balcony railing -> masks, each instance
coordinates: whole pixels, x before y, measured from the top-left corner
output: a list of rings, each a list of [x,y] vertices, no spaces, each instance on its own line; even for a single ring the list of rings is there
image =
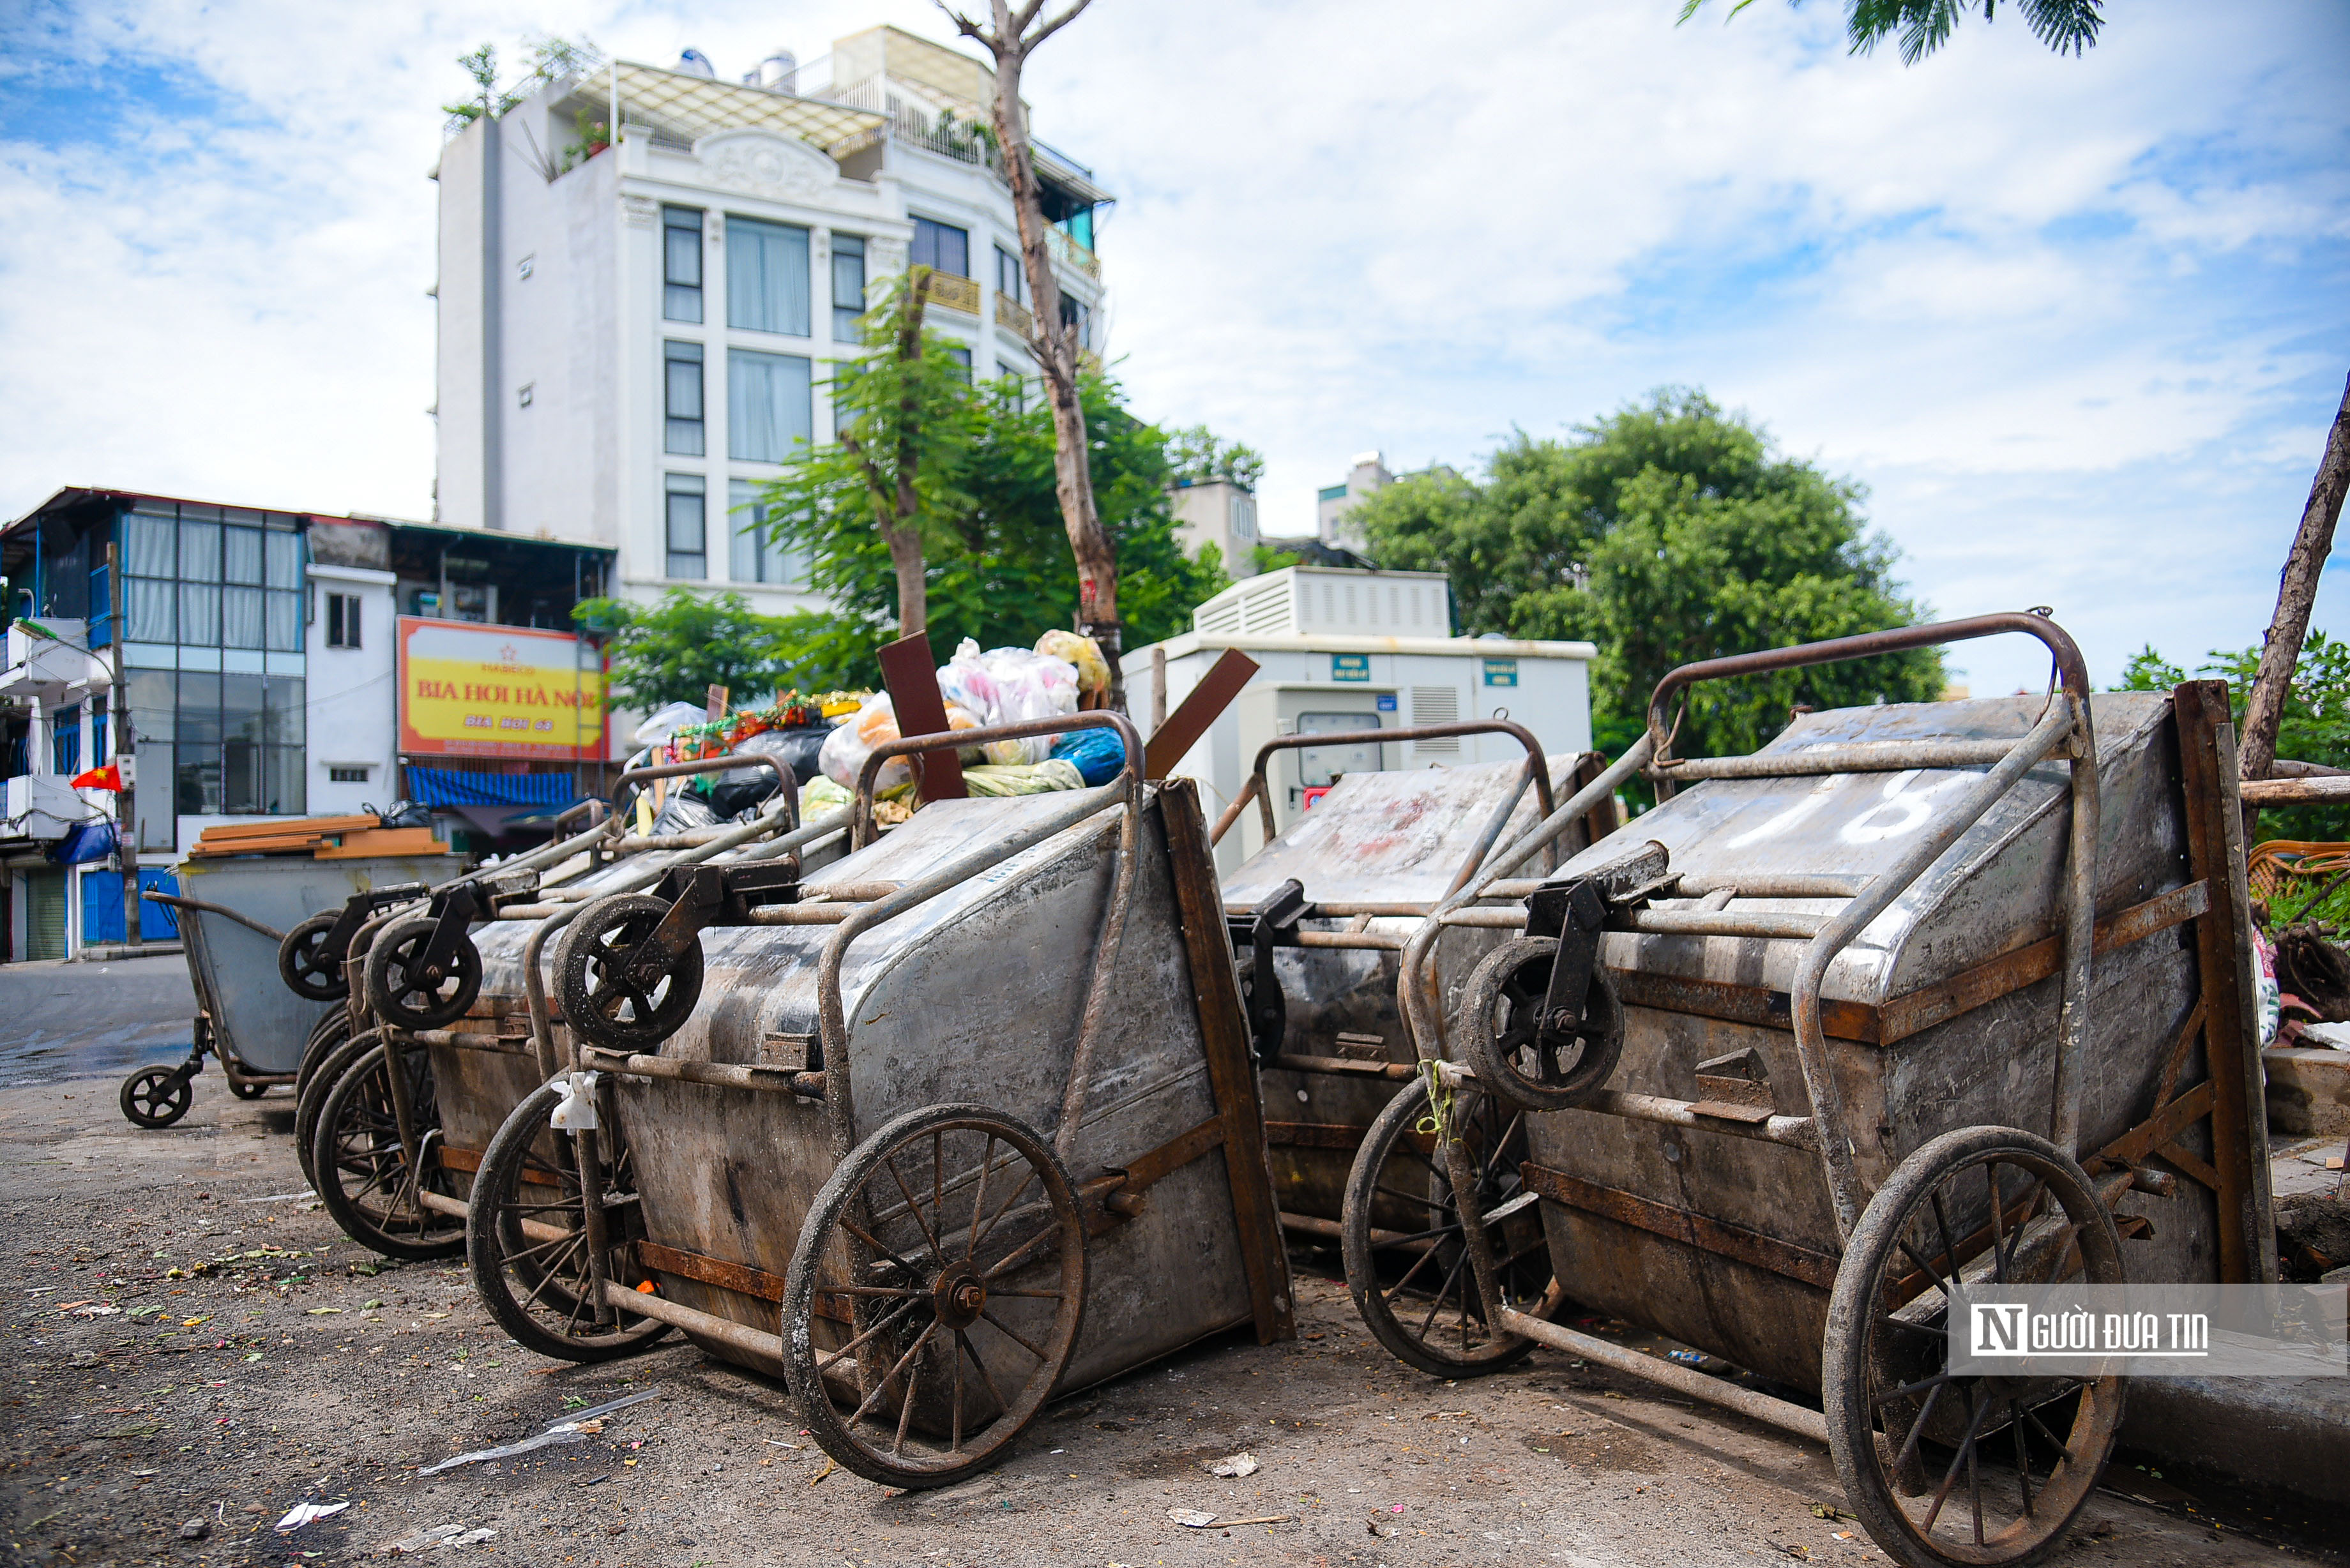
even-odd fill
[[[974,279],[934,272],[930,277],[927,294],[931,304],[974,316],[981,313],[982,297],[981,287]]]
[[[1048,248],[1055,260],[1081,272],[1097,281],[1100,276],[1100,263],[1095,252],[1077,242],[1064,230],[1048,224],[1045,230]]]
[[[1025,343],[1034,331],[1034,316],[1026,306],[1012,296],[999,290],[994,295],[995,315],[998,325],[1012,332]]]

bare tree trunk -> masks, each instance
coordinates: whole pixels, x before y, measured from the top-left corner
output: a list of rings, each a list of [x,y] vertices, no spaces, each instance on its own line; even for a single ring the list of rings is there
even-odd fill
[[[1122,624],[1118,614],[1116,555],[1101,524],[1091,483],[1089,441],[1078,383],[1078,346],[1075,325],[1062,323],[1062,296],[1052,265],[1020,96],[1024,63],[1034,48],[1084,10],[1089,0],[1075,0],[1056,16],[1036,26],[1045,0],[1026,0],[1014,10],[1009,0],[991,0],[993,28],[984,28],[940,2],[961,33],[987,48],[997,65],[992,118],[1018,225],[1024,268],[1031,290],[1032,325],[1029,345],[1042,370],[1055,433],[1056,493],[1080,580],[1076,628],[1099,643],[1110,673],[1109,706],[1124,712],[1126,704],[1121,668]]]
[[[2344,400],[2334,420],[2297,534],[2282,575],[2279,599],[2248,699],[2239,749],[2240,774],[2248,780],[2270,777],[2282,720],[2307,628],[2320,576],[2330,551],[2350,481],[2350,386],[2345,386]],[[2246,807],[2248,845],[2253,837],[2257,808]]]

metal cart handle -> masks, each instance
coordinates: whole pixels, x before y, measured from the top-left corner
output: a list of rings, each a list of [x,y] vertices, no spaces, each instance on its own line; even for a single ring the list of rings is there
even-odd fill
[[[1519,741],[1528,753],[1543,816],[1547,817],[1554,808],[1551,785],[1539,741],[1523,726],[1506,720],[1490,719],[1385,729],[1279,737],[1263,746],[1256,756],[1251,776],[1214,825],[1208,838],[1211,846],[1220,843],[1253,796],[1258,803],[1264,836],[1269,842],[1276,834],[1265,770],[1270,756],[1277,751],[1377,742],[1383,744],[1420,739],[1484,733],[1507,733]]]
[[[898,739],[873,748],[860,769],[852,815],[852,850],[865,846],[875,836],[872,817],[874,788],[880,767],[896,757],[945,749],[988,744],[996,741],[1053,735],[1087,728],[1113,728],[1118,732],[1126,753],[1119,777],[1139,776],[1143,763],[1143,749],[1139,732],[1128,717],[1111,711],[1097,711]]]
[[[773,756],[764,753],[731,753],[676,763],[626,770],[614,784],[614,792],[633,782],[744,768],[765,767],[776,774],[776,786],[759,803],[763,805],[782,794],[788,797],[787,819],[793,828],[797,826],[797,781],[794,770]]]
[[[150,888],[141,890],[140,898],[172,908],[191,909],[223,916],[267,938],[274,942],[283,943],[285,933],[228,908],[211,902],[168,894]]]

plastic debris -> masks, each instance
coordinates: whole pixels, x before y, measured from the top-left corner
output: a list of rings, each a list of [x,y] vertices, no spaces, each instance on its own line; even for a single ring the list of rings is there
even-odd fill
[[[560,1099],[550,1115],[549,1126],[555,1131],[575,1132],[596,1129],[598,1126],[595,1105],[594,1093],[599,1075],[592,1071],[572,1071],[554,1080]]]
[[[292,1532],[316,1520],[342,1511],[349,1506],[348,1501],[326,1504],[313,1503],[300,1503],[294,1506],[276,1522],[275,1529],[281,1532]]]
[[[1207,1468],[1211,1473],[1219,1477],[1232,1479],[1243,1479],[1253,1474],[1263,1467],[1253,1452],[1244,1450],[1212,1462]]]
[[[396,1541],[382,1549],[382,1555],[411,1554],[445,1545],[459,1546],[478,1543],[494,1538],[498,1532],[493,1528],[479,1527],[469,1530],[462,1524],[447,1524],[418,1532]]]
[[[420,1469],[417,1475],[427,1476],[466,1465],[513,1457],[544,1448],[578,1442],[602,1430],[601,1417],[609,1413],[656,1397],[660,1391],[657,1387],[577,1413],[569,1418],[552,1424],[536,1436],[502,1447],[461,1454]]]
[[[1212,1526],[1217,1517],[1214,1513],[1196,1510],[1177,1508],[1168,1510],[1168,1517],[1178,1524],[1188,1528],[1201,1529]]]

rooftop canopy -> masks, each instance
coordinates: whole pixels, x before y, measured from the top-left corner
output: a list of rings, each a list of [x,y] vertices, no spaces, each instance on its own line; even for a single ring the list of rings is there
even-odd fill
[[[592,101],[608,101],[616,85],[627,122],[642,123],[687,141],[723,130],[760,129],[800,139],[838,155],[866,143],[887,124],[886,116],[841,105],[628,62],[618,62],[581,80],[575,91]]]

